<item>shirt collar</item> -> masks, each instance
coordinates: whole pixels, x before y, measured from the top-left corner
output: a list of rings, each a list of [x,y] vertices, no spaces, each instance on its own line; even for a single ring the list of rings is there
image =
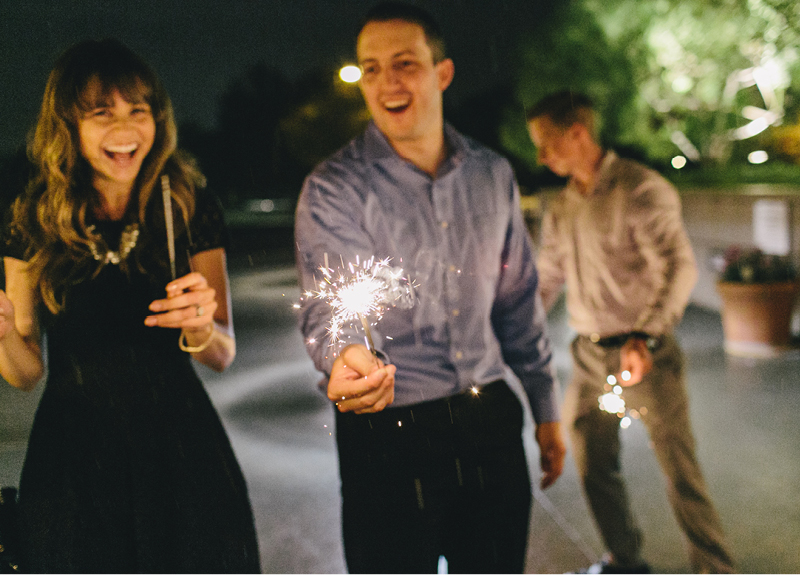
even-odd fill
[[[618,158],[617,154],[612,150],[606,150],[602,159],[598,170],[592,184],[592,192],[584,197],[575,185],[574,180],[570,179],[567,187],[573,195],[583,198],[587,198],[591,197],[599,190],[607,189],[605,185],[601,184],[610,176],[611,168]]]
[[[364,134],[364,159],[369,162],[392,161],[398,161],[406,164],[410,164],[398,155],[385,136],[371,119]],[[459,165],[467,155],[469,148],[467,139],[445,121],[444,128],[444,137],[448,152],[446,157],[439,168],[437,177],[441,177]]]
[[[595,187],[597,187],[597,183],[606,178],[607,178],[610,172],[612,164],[617,160],[617,154],[612,150],[606,150],[604,157],[601,162],[595,182]]]

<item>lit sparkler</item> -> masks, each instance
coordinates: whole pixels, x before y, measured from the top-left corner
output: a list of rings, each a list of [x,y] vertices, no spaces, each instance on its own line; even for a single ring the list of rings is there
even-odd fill
[[[403,269],[389,266],[389,259],[377,261],[373,257],[365,261],[347,264],[346,270],[337,272],[325,266],[319,269],[323,275],[322,287],[317,291],[307,291],[304,296],[325,300],[331,306],[332,316],[328,330],[332,346],[339,341],[344,327],[357,319],[365,332],[365,341],[372,354],[376,353],[370,326],[380,321],[388,307],[398,307],[402,309],[410,309],[414,303],[414,284],[403,276]]]
[[[617,381],[616,376],[609,375],[605,386],[608,392],[598,398],[599,408],[603,411],[617,415],[620,419],[620,425],[623,429],[628,428],[631,424],[633,419],[639,418],[639,412],[634,409],[628,409],[625,401],[622,396],[623,388]],[[630,372],[622,371],[621,378],[626,381],[630,379]]]

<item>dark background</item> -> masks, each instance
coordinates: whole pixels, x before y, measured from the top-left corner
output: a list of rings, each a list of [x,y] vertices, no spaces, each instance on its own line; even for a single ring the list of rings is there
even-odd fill
[[[179,128],[180,144],[200,157],[201,163],[225,201],[289,193],[263,189],[293,187],[314,158],[303,158],[288,168],[286,158],[276,156],[274,127],[292,106],[333,80],[334,71],[354,59],[353,45],[360,18],[376,0],[139,0],[130,2],[102,0],[3,0],[0,4],[0,157],[7,158],[24,145],[26,134],[34,123],[48,74],[57,56],[75,42],[88,38],[117,37],[143,56],[158,72],[172,97]],[[455,81],[446,94],[446,115],[461,129],[492,145],[495,141],[496,113],[510,98],[517,38],[533,31],[548,9],[549,0],[431,0],[415,2],[431,11],[442,26],[456,69]],[[285,174],[257,174],[244,184],[223,171],[247,171],[259,160],[283,165]],[[227,168],[208,164],[222,161],[225,150],[240,159],[228,158]]]
[[[4,206],[23,189],[28,176],[25,148],[26,135],[34,125],[49,72],[58,56],[72,44],[88,38],[117,37],[149,62],[160,76],[172,99],[179,130],[179,146],[195,154],[208,180],[228,211],[232,233],[231,264],[249,266],[292,261],[293,251],[292,231],[294,205],[306,174],[314,165],[361,131],[368,116],[357,88],[337,80],[338,68],[355,60],[354,45],[361,18],[376,0],[4,0],[0,2],[0,197]],[[455,79],[445,94],[445,116],[462,131],[499,150],[498,131],[501,115],[513,104],[513,84],[520,40],[538,32],[550,13],[550,0],[411,0],[431,12],[443,28],[448,54],[455,62]],[[276,211],[267,214],[252,210],[253,200],[273,198]],[[523,184],[531,180],[522,167],[517,170]]]

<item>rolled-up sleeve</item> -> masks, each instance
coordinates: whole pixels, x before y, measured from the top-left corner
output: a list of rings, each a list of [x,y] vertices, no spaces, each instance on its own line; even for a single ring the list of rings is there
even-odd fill
[[[541,245],[537,260],[537,270],[539,278],[539,290],[545,310],[549,310],[555,303],[563,288],[566,278],[564,270],[564,263],[560,253],[562,247],[559,243],[556,229],[558,224],[554,210],[547,210],[542,220]]]
[[[652,251],[655,260],[663,262],[663,278],[662,287],[650,306],[644,309],[636,323],[635,329],[646,333],[661,334],[670,332],[681,319],[697,279],[696,262],[691,245],[683,224],[679,194],[668,182],[656,180],[639,191],[632,203],[637,216],[639,232],[648,240],[642,249]]]

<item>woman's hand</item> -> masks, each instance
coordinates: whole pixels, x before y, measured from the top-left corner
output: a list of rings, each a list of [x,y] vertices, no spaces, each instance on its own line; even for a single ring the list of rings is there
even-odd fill
[[[144,323],[148,326],[168,328],[178,328],[182,330],[178,343],[180,349],[191,354],[194,359],[219,373],[227,368],[236,356],[236,348],[231,313],[231,300],[225,258],[225,252],[222,247],[195,253],[190,260],[193,272],[166,284],[166,298],[153,301],[148,308],[152,313],[145,318]]]
[[[165,299],[154,300],[148,308],[155,313],[145,318],[145,325],[153,327],[180,328],[188,332],[198,332],[202,331],[208,333],[209,327],[214,328],[214,314],[217,309],[216,290],[209,285],[205,277],[197,272],[192,272],[167,284],[166,289],[167,295]]]
[[[0,340],[2,340],[7,334],[16,329],[15,320],[15,313],[13,304],[4,291],[0,290]]]
[[[4,261],[5,269],[5,291],[0,291],[0,373],[5,381],[17,388],[28,391],[32,390],[44,374],[44,364],[41,346],[40,328],[36,311],[37,293],[28,273],[28,264],[14,258],[5,257]]]

